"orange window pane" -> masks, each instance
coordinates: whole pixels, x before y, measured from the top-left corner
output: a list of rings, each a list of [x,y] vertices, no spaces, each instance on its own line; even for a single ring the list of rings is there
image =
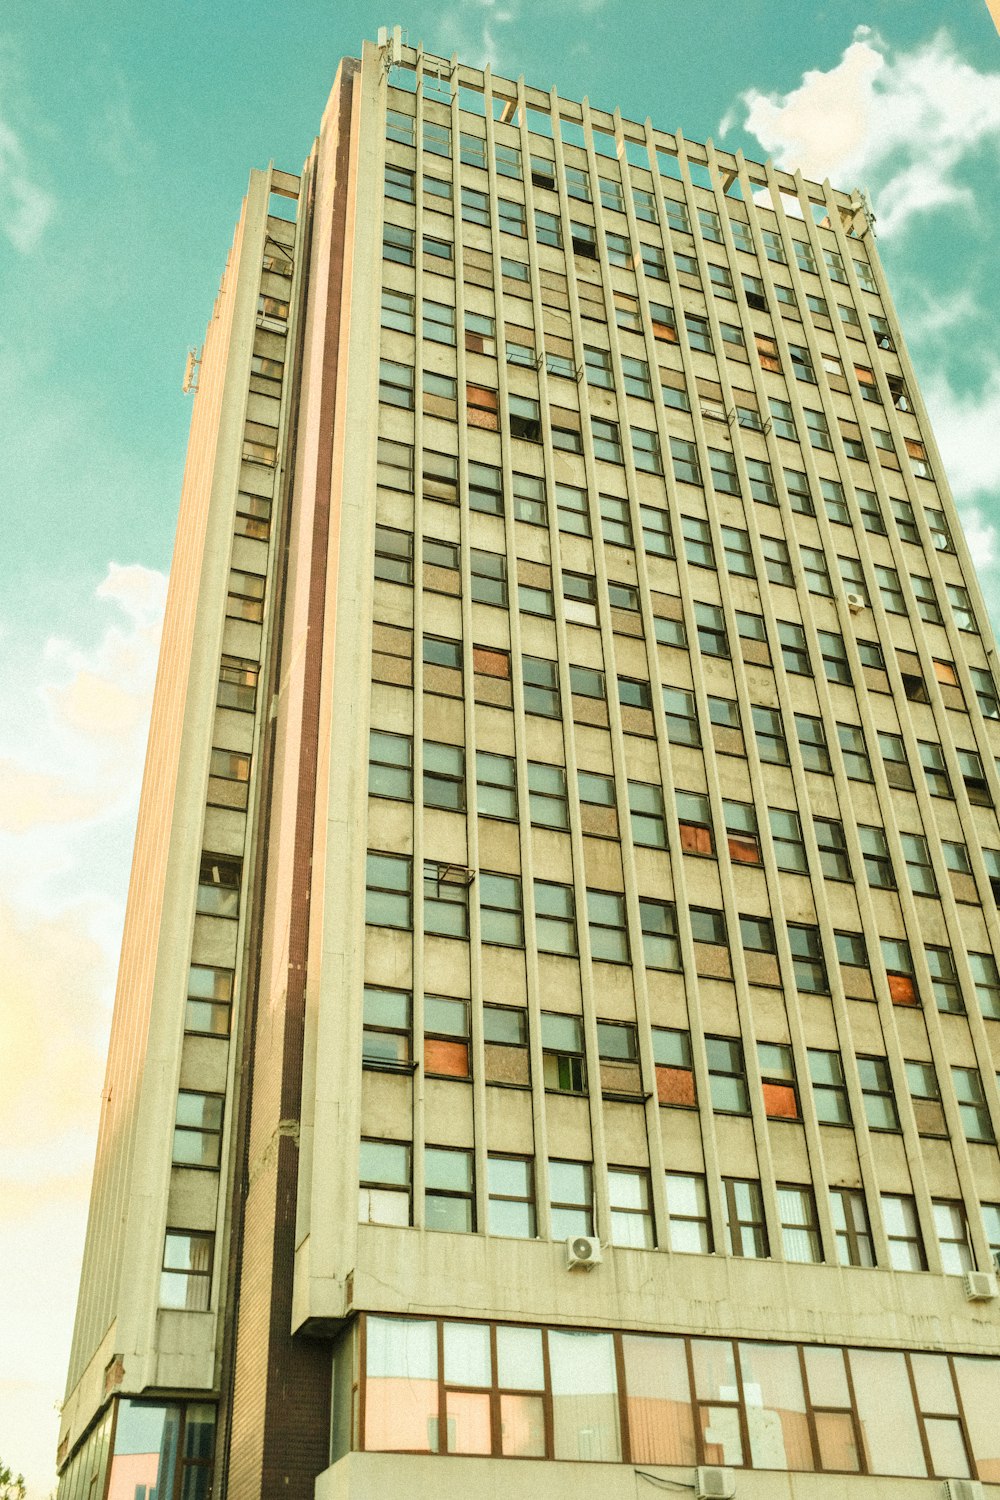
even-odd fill
[[[875,378],[871,369],[863,366],[855,365],[854,369],[859,383],[871,386],[876,384]]]
[[[474,646],[473,651],[473,666],[475,672],[506,679],[510,679],[510,660],[506,653],[490,650],[486,648]]]
[[[766,1114],[771,1118],[799,1119],[798,1106],[795,1091],[791,1086],[764,1082],[762,1088]]]
[[[424,1044],[424,1072],[465,1078],[469,1077],[469,1056],[467,1043],[428,1038]]]
[[[492,1452],[490,1406],[489,1393],[460,1392],[448,1390],[446,1396],[448,1451],[452,1453],[488,1455]]]
[[[633,1462],[690,1466],[696,1462],[694,1423],[684,1348],[682,1340],[636,1335],[624,1335],[623,1345],[628,1393],[627,1412]]]
[[[916,1006],[918,1001],[912,977],[905,975],[891,974],[887,976],[891,999],[894,1004],[905,1006]]]
[[[438,1406],[438,1385],[436,1379],[409,1379],[402,1377],[368,1377],[366,1388],[364,1446],[369,1451],[394,1451],[427,1452],[436,1451],[436,1437]]]
[[[935,660],[933,664],[936,678],[940,682],[947,685],[958,685],[958,679],[954,665],[950,662],[939,660]]]
[[[654,338],[661,341],[678,342],[678,336],[676,328],[670,325],[663,323],[654,321],[653,326]]]
[[[926,459],[926,450],[923,443],[915,439],[907,438],[904,439],[907,453],[912,457]]]
[[[729,855],[731,860],[735,862],[760,865],[761,861],[760,851],[756,839],[742,835],[729,834],[727,839]]]
[[[712,835],[709,829],[700,826],[681,822],[679,826],[681,847],[684,852],[705,855],[713,855],[714,849]]]
[[[827,1412],[815,1412],[816,1429],[822,1469],[830,1471],[859,1472],[860,1464],[852,1419],[847,1412]]]
[[[659,1103],[667,1105],[693,1106],[696,1102],[696,1097],[694,1077],[691,1070],[658,1065],[656,1069],[657,1095]]]
[[[543,1397],[537,1396],[501,1394],[500,1401],[501,1451],[504,1456],[545,1458],[545,1426]]]

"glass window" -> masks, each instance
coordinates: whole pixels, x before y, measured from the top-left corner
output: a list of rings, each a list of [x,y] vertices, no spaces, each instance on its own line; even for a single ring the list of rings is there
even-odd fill
[[[644,963],[646,967],[677,971],[680,967],[679,945],[677,935],[675,910],[672,904],[650,898],[640,898],[640,915],[642,934]]]
[[[558,883],[536,880],[534,886],[536,943],[540,952],[574,956],[578,953],[575,905],[572,887]]]
[[[749,534],[743,529],[724,525],[721,530],[726,567],[729,572],[735,575],[753,578],[756,574]],[[706,566],[713,566],[715,562],[708,562]]]
[[[555,1459],[613,1462],[621,1459],[621,1443],[614,1344],[612,1334],[549,1330],[548,1339],[552,1395],[553,1450]]]
[[[210,1307],[212,1268],[214,1253],[214,1234],[200,1231],[167,1228],[165,1235],[159,1292],[159,1307],[205,1312]]]
[[[758,1041],[757,1046],[758,1062],[761,1074],[763,1103],[767,1117],[777,1119],[796,1120],[800,1118],[800,1114],[793,1059],[791,1047],[786,1044],[763,1042]]]
[[[693,692],[677,688],[663,687],[663,699],[668,738],[671,743],[700,747],[701,741]]]
[[[424,861],[424,928],[428,934],[465,939],[469,936],[469,888],[467,871],[436,861]]]
[[[629,963],[629,948],[626,927],[624,898],[621,894],[587,889],[587,908],[591,950],[593,959],[625,964]]]
[[[779,710],[755,705],[752,708],[752,717],[758,751],[761,760],[766,763],[788,765],[789,758]]]
[[[372,729],[370,733],[369,749],[368,790],[370,795],[408,801],[412,799],[413,784],[412,777],[412,741],[409,735],[392,734]]]
[[[410,1146],[405,1143],[362,1138],[360,1145],[359,1172],[360,1191],[359,1198],[359,1222],[406,1226],[411,1223],[410,1193],[411,1172],[410,1167]]]
[[[363,1015],[363,1057],[365,1064],[403,1066],[409,1063],[411,1055],[411,997],[410,992],[367,985],[364,990]]]
[[[839,820],[814,818],[813,825],[817,841],[821,869],[825,878],[837,880],[851,880],[852,876],[843,825]]]
[[[415,257],[413,229],[386,222],[383,228],[383,259],[408,266],[413,266]]]
[[[630,431],[634,462],[637,470],[658,475],[663,473],[663,469],[658,436],[656,432],[632,426]]]
[[[550,1091],[576,1093],[587,1092],[582,1023],[578,1017],[542,1011],[541,1016],[541,1036],[543,1052],[543,1078],[545,1088]]]
[[[802,626],[794,622],[778,620],[778,634],[781,647],[783,664],[789,673],[808,676],[812,676],[811,667],[805,633]],[[780,582],[772,570],[773,564],[768,564],[768,575],[772,582]],[[791,570],[789,564],[787,581],[791,583]],[[787,559],[787,548],[785,552]]]
[[[788,934],[793,960],[793,967],[797,989],[804,993],[827,994],[829,990],[824,956],[818,927],[799,924],[788,924]]]
[[[592,1173],[590,1163],[574,1161],[549,1160],[549,1175],[553,1237],[558,1239],[575,1235],[592,1236],[594,1223]]]
[[[426,806],[453,811],[465,811],[465,756],[463,747],[428,741],[423,742],[423,798]]]
[[[682,852],[688,854],[713,856],[715,851],[709,798],[703,794],[677,790],[675,794],[675,800]]]
[[[852,1120],[842,1059],[838,1052],[815,1049],[809,1049],[808,1056],[814,1103],[819,1123],[850,1126]]]
[[[707,521],[695,517],[681,516],[685,552],[688,562],[695,566],[714,568],[714,554],[710,529]]]
[[[515,779],[515,764],[512,757],[477,750],[476,757],[477,785],[477,810],[479,815],[514,821],[517,817],[517,801]]]
[[[749,1096],[741,1042],[737,1039],[718,1037],[706,1037],[705,1042],[713,1110],[721,1113],[746,1114],[750,1113]]]
[[[531,1239],[537,1235],[536,1222],[533,1161],[529,1158],[490,1154],[487,1162],[489,1206],[489,1232],[497,1236]]]
[[[621,466],[623,459],[619,423],[591,416],[591,424],[595,458]]]
[[[869,1128],[875,1131],[899,1131],[899,1118],[895,1102],[891,1076],[887,1059],[876,1057],[859,1057],[857,1061],[866,1116]]]
[[[694,1107],[696,1103],[696,1089],[694,1077],[689,1032],[655,1027],[652,1031],[653,1055],[656,1070],[657,1096],[659,1104],[677,1107]]]
[[[711,1253],[713,1246],[705,1181],[703,1175],[666,1172],[665,1183],[671,1249],[684,1253]]]
[[[366,922],[375,925],[408,928],[412,927],[411,881],[411,861],[409,856],[369,852],[367,864]]]
[[[730,1252],[735,1256],[749,1258],[766,1258],[769,1253],[761,1190],[759,1181],[745,1179],[723,1178]]]
[[[481,937],[483,942],[504,946],[523,947],[523,926],[520,877],[480,871],[477,882],[479,892]]]
[[[560,698],[556,663],[545,659],[523,656],[522,665],[525,712],[558,719],[560,712]]]
[[[640,846],[662,849],[667,848],[666,825],[662,790],[659,786],[629,781],[628,786],[633,841]]]
[[[611,1240],[612,1244],[643,1249],[656,1248],[648,1170],[609,1166],[608,1170]]]
[[[894,1269],[916,1271],[926,1269],[926,1260],[913,1196],[883,1194],[881,1199],[883,1216],[888,1243],[890,1264]]]
[[[234,982],[233,970],[200,964],[192,964],[189,969],[185,1022],[185,1030],[189,1033],[222,1036],[229,1036]]]
[[[668,558],[674,557],[669,512],[647,505],[639,505],[642,528],[642,539],[646,550],[650,555]],[[1000,705],[996,714],[1000,718]]]
[[[923,1476],[927,1473],[904,1355],[890,1351],[850,1350],[849,1357],[860,1428],[870,1471],[879,1474]]]
[[[993,954],[969,952],[968,958],[981,1014],[986,1018],[1000,1019],[1000,972]]]
[[[174,1165],[218,1169],[220,1165],[225,1096],[183,1089],[178,1092],[175,1113],[172,1159]]]
[[[801,1262],[821,1262],[822,1254],[814,1194],[811,1187],[777,1184],[777,1196],[785,1260]]]
[[[935,1228],[938,1237],[944,1274],[962,1275],[974,1268],[974,1261],[968,1235],[964,1206],[960,1201],[944,1200],[934,1200],[932,1205]]]
[[[473,1152],[466,1150],[427,1145],[424,1151],[424,1174],[425,1190],[424,1201],[425,1227],[429,1230],[453,1232],[474,1232],[476,1228],[473,1175]]]
[[[437,1325],[434,1319],[366,1317],[366,1386],[364,1447],[370,1451],[432,1452],[438,1449],[439,1403]]]
[[[830,1204],[836,1239],[839,1263],[844,1266],[860,1266],[871,1267],[875,1265],[874,1248],[864,1193],[861,1189],[841,1188],[830,1188]]]
[[[951,1066],[952,1082],[958,1102],[959,1110],[966,1139],[971,1142],[995,1143],[995,1136],[979,1070],[971,1067]]]
[[[800,819],[796,810],[769,808],[769,821],[776,862],[779,870],[805,874],[808,869]]]

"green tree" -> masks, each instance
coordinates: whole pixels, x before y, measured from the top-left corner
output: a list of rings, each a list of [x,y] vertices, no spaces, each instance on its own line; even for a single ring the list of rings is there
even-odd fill
[[[22,1474],[15,1475],[11,1469],[0,1460],[0,1500],[25,1500],[26,1494],[26,1485]]]

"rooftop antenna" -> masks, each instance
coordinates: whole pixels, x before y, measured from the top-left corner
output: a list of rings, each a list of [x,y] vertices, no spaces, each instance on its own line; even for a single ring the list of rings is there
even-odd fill
[[[192,347],[188,350],[182,386],[182,391],[185,395],[193,391],[197,392],[198,381],[197,379],[201,361],[201,356],[196,349]]]
[[[391,35],[387,27],[379,27],[377,34],[377,45],[384,53],[384,70],[388,74],[392,67],[402,64],[402,28],[399,24],[392,28]]]

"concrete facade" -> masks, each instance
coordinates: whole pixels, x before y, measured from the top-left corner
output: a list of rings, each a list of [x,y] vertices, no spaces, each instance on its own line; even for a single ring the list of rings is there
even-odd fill
[[[499,77],[389,43],[344,62],[303,176],[255,172],[201,362],[139,826],[63,1440],[60,1500],[133,1498],[137,1455],[164,1497],[368,1496],[389,1484],[422,1493],[641,1494],[664,1481],[705,1493],[795,1497],[1000,1493],[998,1316],[1000,1068],[1000,715],[991,630],[884,278],[864,200]],[[568,1240],[599,1261],[570,1267]]]

